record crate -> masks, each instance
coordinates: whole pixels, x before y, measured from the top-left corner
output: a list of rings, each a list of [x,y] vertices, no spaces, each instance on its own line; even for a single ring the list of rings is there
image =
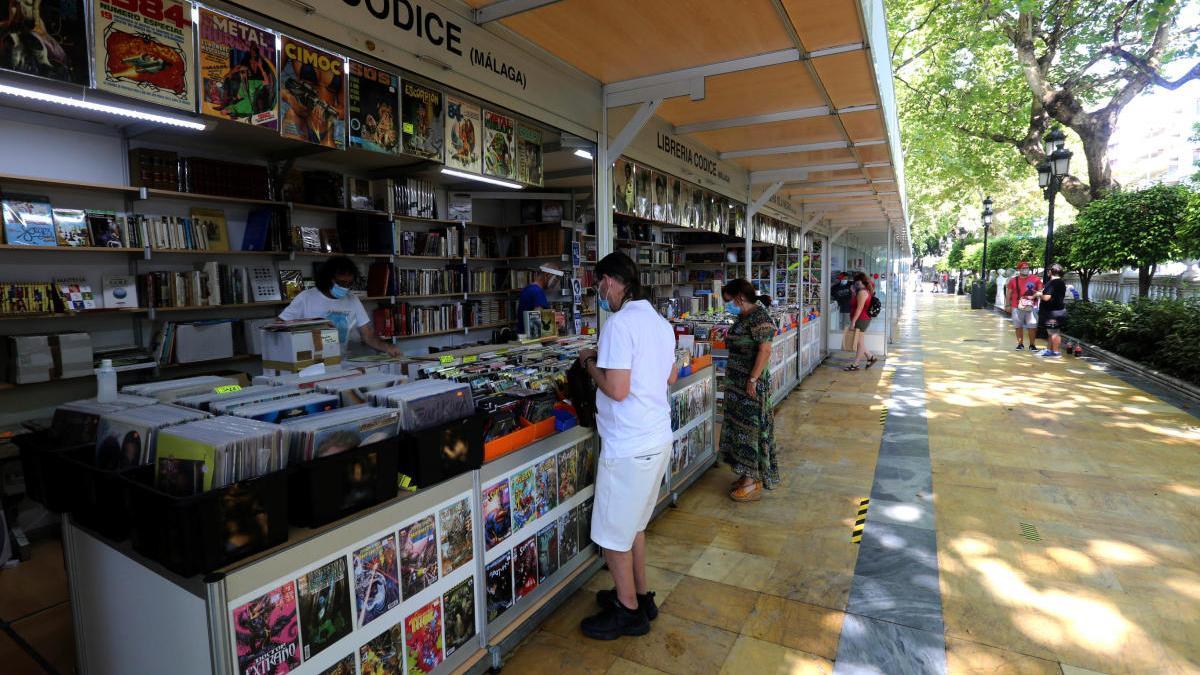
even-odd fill
[[[401,450],[399,437],[392,437],[329,456],[315,459],[297,464],[289,473],[289,520],[292,525],[303,527],[317,527],[394,498],[398,491],[397,473]]]
[[[282,470],[191,496],[179,497],[158,490],[155,486],[155,466],[146,465],[121,473],[121,478],[127,483],[131,542],[137,552],[184,576],[210,572],[285,542],[288,535],[288,470]]]
[[[487,418],[487,413],[477,413],[429,429],[402,432],[399,472],[418,488],[425,488],[463,473],[479,469],[484,460],[484,424]]]

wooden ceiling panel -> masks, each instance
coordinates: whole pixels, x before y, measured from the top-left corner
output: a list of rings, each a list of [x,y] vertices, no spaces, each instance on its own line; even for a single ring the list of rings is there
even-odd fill
[[[824,102],[807,68],[799,61],[708,77],[705,82],[705,99],[694,102],[684,97],[669,99],[662,104],[657,113],[662,118],[679,125],[822,106]]]
[[[725,61],[793,47],[770,0],[741,0],[733,12],[727,0],[676,0],[669,2],[638,0],[564,0],[503,19],[501,23],[556,56],[605,83]]]
[[[885,140],[886,136],[884,123],[881,109],[867,111],[848,113],[840,115],[841,120],[850,138],[854,142],[873,140]]]
[[[862,178],[863,174],[861,169],[848,169],[850,170],[828,171],[822,171],[810,173],[807,179],[808,182],[835,180],[840,180]]]
[[[781,169],[800,167],[806,165],[854,161],[853,155],[849,149],[840,149],[797,153],[783,154],[738,158],[733,161],[750,171]]]
[[[890,166],[885,167],[871,167],[866,169],[868,176],[873,180],[894,180],[895,176],[894,169]]]
[[[783,4],[805,48],[810,51],[849,44],[865,42],[860,26],[860,20],[855,0],[783,0]]]
[[[694,139],[719,152],[762,148],[840,140],[844,140],[832,115],[754,125],[728,128],[691,134]]]
[[[813,65],[826,89],[835,108],[841,109],[847,107],[879,103],[872,72],[868,58],[868,52],[864,49],[813,59]]]
[[[889,146],[885,144],[878,145],[864,146],[857,148],[860,157],[864,163],[890,161],[890,157]]]

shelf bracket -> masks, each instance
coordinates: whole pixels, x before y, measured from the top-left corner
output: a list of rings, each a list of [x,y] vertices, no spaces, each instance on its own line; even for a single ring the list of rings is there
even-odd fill
[[[829,245],[831,246],[848,230],[849,226],[843,226],[836,231],[829,239]]]
[[[614,158],[619,157],[636,135],[654,114],[663,101],[662,97],[643,101],[633,116],[625,125],[614,139],[608,143],[607,152],[608,156]]]

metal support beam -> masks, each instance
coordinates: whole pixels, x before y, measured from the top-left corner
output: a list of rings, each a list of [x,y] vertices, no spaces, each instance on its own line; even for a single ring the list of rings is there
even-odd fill
[[[611,92],[605,86],[605,103],[608,108],[614,108],[654,100],[659,100],[687,96],[693,101],[702,100],[705,94],[704,78],[692,78],[694,79],[665,83],[636,89],[617,92]]]
[[[767,187],[758,197],[753,199],[747,206],[746,215],[744,272],[747,279],[751,278],[752,264],[753,240],[754,229],[753,224],[755,215],[776,193],[783,185],[783,181],[777,181]],[[750,187],[751,195],[753,190],[753,183]]]
[[[789,182],[785,185],[789,190],[811,187],[837,187],[866,185],[869,181],[863,177],[856,179],[849,179],[805,182],[807,181],[795,181]]]
[[[808,58],[819,58],[844,53],[864,50],[867,46],[863,43],[848,44],[825,48],[813,51],[808,54]]]
[[[755,115],[681,125],[675,128],[675,134],[677,135],[760,124],[801,119],[830,115],[830,108],[826,106],[818,106],[774,113]]]
[[[831,141],[827,142],[781,146],[724,152],[719,155],[721,159],[731,159],[747,157],[777,155],[847,148],[849,144],[845,141]]]
[[[654,99],[643,102],[633,116],[625,125],[615,138],[607,144],[607,156],[614,158],[618,158],[640,130],[649,120],[661,104],[663,99]],[[607,127],[608,109],[604,113]]]
[[[874,196],[876,193],[872,190],[855,190],[853,191],[830,192],[808,193],[795,193],[793,196],[801,198],[816,198],[839,197]]]
[[[685,82],[695,79],[771,66],[800,60],[801,55],[798,49],[785,49],[757,55],[629,79],[608,84],[606,88],[613,93],[625,92],[679,82]]]
[[[751,172],[750,179],[752,185],[757,184],[771,183],[777,181],[804,181],[811,172],[848,170],[861,168],[857,161],[836,163],[811,165],[787,169],[768,170]]]
[[[474,23],[481,25],[558,2],[560,0],[498,0],[487,6],[474,10]]]

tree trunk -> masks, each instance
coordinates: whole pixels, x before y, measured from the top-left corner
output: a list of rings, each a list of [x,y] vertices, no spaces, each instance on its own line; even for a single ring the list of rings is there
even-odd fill
[[[1089,273],[1077,272],[1080,280],[1081,301],[1090,301],[1089,291],[1091,275],[1093,274]]]
[[[1147,298],[1153,277],[1153,270],[1154,266],[1141,266],[1138,268],[1139,280],[1139,297],[1143,298]]]

